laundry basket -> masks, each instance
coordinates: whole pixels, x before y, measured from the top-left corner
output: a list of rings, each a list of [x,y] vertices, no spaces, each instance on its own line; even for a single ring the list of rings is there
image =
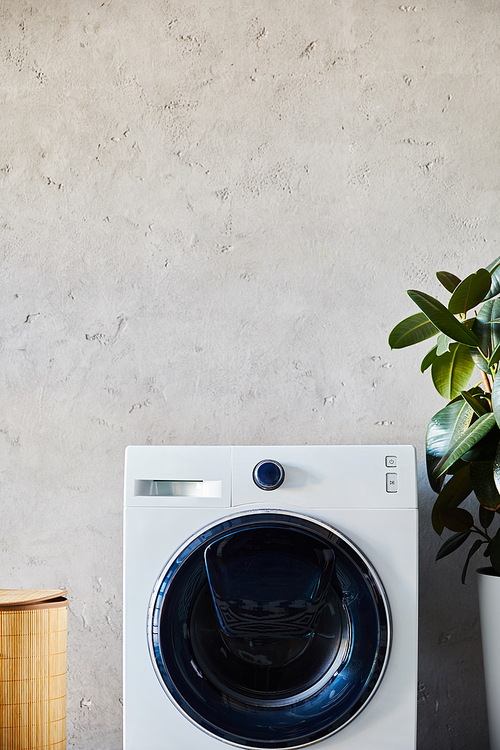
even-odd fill
[[[67,591],[63,590],[0,590],[0,750],[66,750],[66,683]]]

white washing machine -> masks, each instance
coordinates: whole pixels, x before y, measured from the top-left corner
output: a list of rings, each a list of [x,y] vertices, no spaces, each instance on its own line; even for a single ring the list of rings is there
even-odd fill
[[[301,748],[317,743],[318,750],[414,750],[416,739],[417,639],[417,509],[415,451],[411,446],[284,446],[222,447],[134,446],[127,448],[125,475],[124,669],[124,750],[221,750],[229,745],[247,749]]]

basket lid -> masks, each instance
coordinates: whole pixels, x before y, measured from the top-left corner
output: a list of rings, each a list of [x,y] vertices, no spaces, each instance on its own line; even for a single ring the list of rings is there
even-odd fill
[[[67,590],[22,590],[0,589],[0,609],[4,608],[19,607],[40,604],[64,597],[68,594]]]

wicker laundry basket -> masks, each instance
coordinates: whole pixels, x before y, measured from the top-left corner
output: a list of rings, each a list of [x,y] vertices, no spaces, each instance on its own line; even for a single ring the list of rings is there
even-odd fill
[[[61,590],[0,590],[0,750],[66,750],[66,687],[67,591]]]

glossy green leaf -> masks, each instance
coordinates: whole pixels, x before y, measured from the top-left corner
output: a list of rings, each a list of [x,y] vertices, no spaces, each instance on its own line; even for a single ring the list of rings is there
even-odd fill
[[[465,314],[483,301],[490,288],[491,282],[491,273],[487,270],[481,267],[476,273],[471,274],[458,285],[454,291],[449,301],[448,306],[449,311],[454,314]]]
[[[492,511],[496,511],[500,506],[500,495],[496,486],[493,473],[494,461],[473,461],[470,465],[470,477],[475,494],[481,506]]]
[[[464,390],[460,394],[465,401],[472,407],[477,416],[481,416],[491,411],[488,406],[489,402],[484,399],[479,398]]]
[[[467,389],[467,393],[475,397],[479,397],[488,400],[490,394],[485,392],[481,386],[477,385]],[[452,403],[463,398],[461,393],[456,398],[452,400]]]
[[[442,333],[437,337],[437,355],[440,356],[450,350],[450,347],[454,340]]]
[[[497,491],[500,492],[500,443],[497,447],[497,450],[493,460],[493,477]]]
[[[437,478],[436,467],[452,446],[466,431],[470,426],[474,413],[469,404],[461,398],[441,409],[432,417],[428,424],[426,436],[426,457],[428,478],[432,489],[436,492],[440,491],[442,482]]]
[[[488,368],[492,368],[497,364],[500,359],[500,343],[499,343],[494,350],[488,362]]]
[[[455,289],[462,281],[455,275],[449,272],[443,271],[439,271],[436,273],[436,277],[445,288],[448,292],[453,293]]]
[[[485,372],[490,373],[488,361],[493,352],[500,343],[500,322],[497,322],[500,317],[500,299],[496,299],[487,301],[479,310],[477,316],[473,323],[472,330],[478,339],[480,352],[476,350],[471,352],[478,367]]]
[[[451,531],[456,532],[464,532],[473,527],[474,521],[472,514],[468,511],[462,508],[446,508],[441,511],[441,518],[445,527]]]
[[[463,455],[461,460],[468,462],[477,461],[494,461],[500,439],[500,431],[497,425],[495,424],[492,429],[469,450]]]
[[[457,320],[454,316],[442,303],[425,293],[409,289],[408,294],[410,297],[424,313],[428,318],[440,331],[456,341],[472,347],[478,346],[479,342],[473,331],[469,330]]]
[[[491,524],[495,518],[495,513],[494,511],[484,507],[483,505],[480,505],[479,510],[479,518],[481,526],[485,529],[488,529]]]
[[[422,373],[425,372],[435,359],[437,355],[437,344],[427,353],[421,363],[421,367],[420,368]]]
[[[447,471],[449,467],[459,459],[481,440],[496,424],[494,414],[490,413],[479,417],[457,441],[452,446],[447,453],[435,468],[435,472],[439,476]]]
[[[497,296],[500,292],[500,257],[499,257],[485,267],[491,274],[491,284],[490,289],[485,298],[486,299],[490,299]]]
[[[473,489],[470,474],[470,465],[468,463],[453,475],[443,487],[436,500],[432,509],[431,520],[434,531],[440,536],[445,528],[441,517],[441,511],[450,508],[457,508],[469,495]]]
[[[484,266],[488,269],[492,275],[494,271],[495,271],[500,268],[500,257],[498,257],[498,258],[491,262],[486,266]]]
[[[393,329],[389,335],[389,344],[392,349],[398,349],[413,345],[434,336],[438,331],[436,327],[429,320],[424,313],[416,313],[397,324]]]
[[[470,347],[470,353],[476,367],[486,374],[490,374],[490,369],[488,361],[480,352],[477,348]]]
[[[462,572],[461,581],[464,585],[466,581],[466,576],[468,568],[470,561],[473,556],[480,548],[485,542],[481,539],[477,539],[473,544],[468,553]]]
[[[474,363],[470,354],[469,347],[456,343],[450,346],[450,350],[442,355],[435,358],[432,364],[431,369],[432,380],[437,391],[447,400],[453,399],[463,391],[468,385],[474,369]]]
[[[490,558],[491,564],[496,573],[500,574],[500,528],[496,533],[492,541],[489,546]]]
[[[469,531],[465,532],[460,532],[455,534],[445,541],[438,551],[435,559],[437,561],[441,559],[450,554],[460,547],[467,540],[471,533],[470,529]]]
[[[491,398],[492,409],[496,419],[500,428],[500,374],[498,374],[494,380],[492,389]]]

